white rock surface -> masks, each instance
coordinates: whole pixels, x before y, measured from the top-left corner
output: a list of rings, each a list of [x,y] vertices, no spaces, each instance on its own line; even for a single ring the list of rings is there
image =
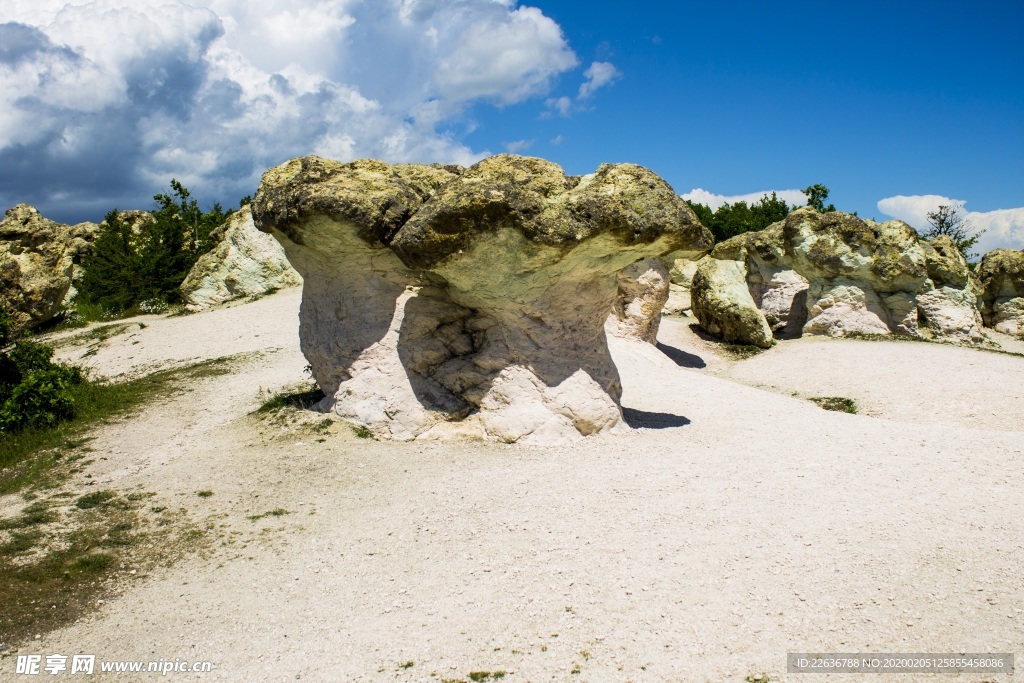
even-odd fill
[[[256,229],[250,207],[246,205],[230,216],[223,229],[220,241],[213,249],[198,260],[180,286],[187,309],[197,311],[240,298],[255,298],[277,290],[302,284],[301,278],[288,262],[281,245],[272,237]]]

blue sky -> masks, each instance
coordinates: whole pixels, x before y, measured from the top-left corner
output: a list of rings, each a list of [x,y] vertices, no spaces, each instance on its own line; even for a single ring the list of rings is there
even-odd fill
[[[468,0],[131,0],[5,0],[0,17],[0,205],[26,201],[57,220],[97,220],[111,206],[147,208],[173,175],[204,201],[230,204],[253,192],[261,170],[294,156],[316,153],[344,160],[370,155],[390,161],[472,162],[484,155],[508,150],[550,158],[575,175],[591,171],[604,161],[640,163],[661,174],[680,194],[737,196],[825,183],[837,208],[880,219],[898,217],[922,228],[925,213],[940,203],[963,202],[974,224],[989,230],[980,247],[1024,245],[1024,5],[1010,2],[735,2],[731,3]]]

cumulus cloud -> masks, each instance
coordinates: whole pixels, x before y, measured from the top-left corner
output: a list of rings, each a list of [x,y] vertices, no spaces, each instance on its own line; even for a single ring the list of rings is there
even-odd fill
[[[549,110],[542,114],[542,118],[550,118],[555,114],[565,118],[569,117],[573,111],[587,109],[586,101],[592,98],[595,92],[619,79],[622,75],[612,63],[595,61],[584,72],[584,81],[580,86],[575,99],[565,96],[556,97],[547,99],[546,104]]]
[[[262,171],[293,156],[312,153],[343,159],[371,156],[391,161],[441,161],[468,164],[483,156],[446,132],[445,122],[480,100],[502,107],[547,93],[555,78],[579,65],[558,24],[535,8],[505,0],[268,0],[256,4],[248,0],[5,0],[0,33],[0,203],[31,202],[58,218],[99,212],[114,205],[140,207],[173,176],[205,196],[232,199],[253,192]]]
[[[972,224],[975,229],[984,231],[974,249],[980,254],[999,248],[1007,248],[1020,249],[1024,248],[1024,207],[980,212],[966,210],[967,201],[938,195],[914,195],[908,196],[898,195],[880,200],[877,204],[879,210],[889,216],[905,222],[921,232],[929,228],[927,214],[935,211],[940,205],[956,205],[964,208],[964,216]]]
[[[589,99],[599,89],[613,82],[621,77],[621,74],[615,66],[609,62],[601,62],[595,61],[591,65],[584,73],[585,81],[579,88],[578,97],[579,100]]]
[[[555,98],[550,98],[546,101],[546,105],[553,111],[558,113],[561,117],[568,117],[572,111],[573,103],[572,99],[565,96]]]
[[[806,205],[807,197],[803,192],[795,189],[781,190],[767,190],[738,195],[725,195],[715,194],[700,188],[696,188],[680,196],[684,199],[709,206],[712,210],[716,210],[725,204],[731,204],[742,200],[749,205],[760,202],[761,198],[766,195],[770,196],[773,191],[778,197],[791,205],[802,206]]]

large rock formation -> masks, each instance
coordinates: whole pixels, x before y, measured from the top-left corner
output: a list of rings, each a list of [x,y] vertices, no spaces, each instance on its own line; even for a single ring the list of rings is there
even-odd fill
[[[709,260],[701,264],[693,280],[693,311],[704,329],[732,341],[767,347],[774,337],[787,338],[805,333],[836,336],[852,333],[926,335],[976,342],[981,340],[981,320],[977,307],[978,287],[960,253],[947,237],[925,242],[906,224],[895,220],[881,224],[838,212],[820,213],[811,208],[802,208],[764,230],[741,235],[716,245]]]
[[[984,255],[979,263],[977,270],[982,289],[982,302],[981,311],[986,326],[1007,334],[1024,335],[1024,250],[998,249]]]
[[[604,324],[618,293],[617,272],[640,259],[680,250],[705,251],[712,239],[685,203],[658,176],[636,165],[602,165],[594,175],[567,178],[559,166],[539,159],[500,154],[469,168],[388,164],[370,160],[341,164],[314,157],[293,160],[265,173],[252,209],[257,227],[276,236],[304,282],[300,322],[301,346],[337,415],[368,428],[383,439],[442,438],[453,434],[542,443],[615,427],[621,419],[619,378],[607,348]]]
[[[239,298],[259,297],[276,290],[301,284],[302,280],[288,262],[281,245],[272,237],[256,229],[250,208],[247,204],[229,217],[225,224],[210,235],[217,242],[213,249],[198,260],[184,280],[180,288],[188,310],[196,311]]]
[[[57,315],[72,292],[72,282],[76,266],[91,247],[97,228],[96,224],[84,223],[73,226],[64,225],[45,218],[34,207],[20,203],[8,210],[0,224],[0,304],[11,317],[16,330],[36,327]]]

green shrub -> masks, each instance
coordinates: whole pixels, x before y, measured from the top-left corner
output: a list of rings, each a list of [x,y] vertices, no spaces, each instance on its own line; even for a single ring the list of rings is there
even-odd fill
[[[34,342],[23,340],[10,345],[10,324],[6,314],[0,310],[0,432],[13,433],[29,427],[47,427],[72,418],[74,414],[73,386],[82,382],[83,376],[79,369],[52,362],[53,350]]]
[[[108,212],[93,246],[92,253],[82,261],[84,272],[76,301],[110,315],[137,310],[153,311],[181,300],[179,286],[200,256],[212,249],[211,233],[229,217],[217,203],[209,212],[202,212],[195,200],[189,200],[190,193],[179,181],[171,180],[172,195],[160,194],[153,196],[158,206],[152,213],[153,221],[134,225],[125,220],[117,209]]]
[[[759,202],[749,205],[744,200],[731,204],[726,203],[714,211],[706,205],[687,201],[699,219],[714,235],[716,242],[720,242],[749,231],[759,231],[778,221],[783,220],[789,213],[790,207],[773,192],[770,197],[766,193]]]

